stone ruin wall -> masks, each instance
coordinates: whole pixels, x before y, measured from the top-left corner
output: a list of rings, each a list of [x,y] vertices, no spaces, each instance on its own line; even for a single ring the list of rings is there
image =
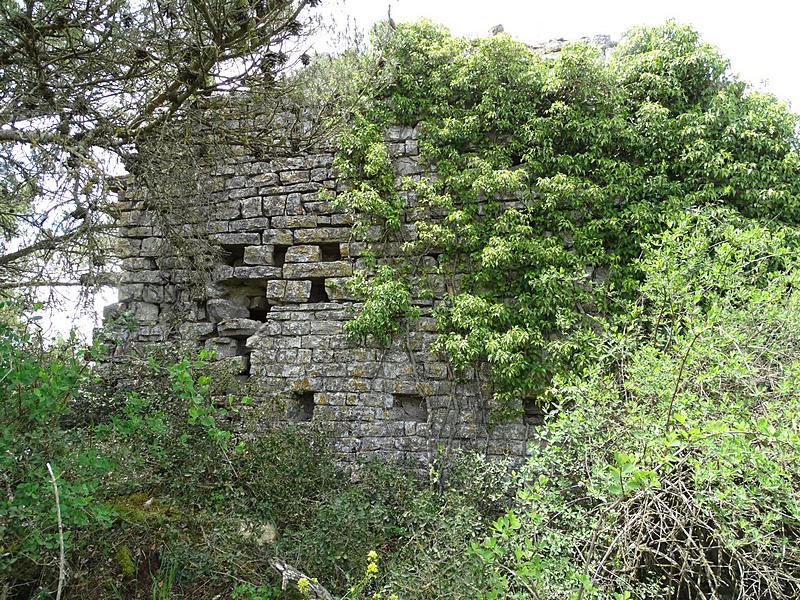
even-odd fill
[[[349,218],[320,197],[319,192],[345,190],[347,185],[337,179],[333,166],[335,148],[318,144],[316,149],[293,156],[268,159],[256,157],[244,147],[232,146],[220,169],[197,185],[207,203],[204,226],[210,241],[221,253],[201,294],[188,285],[192,277],[166,252],[163,233],[147,210],[147,201],[134,190],[123,197],[119,249],[124,271],[119,288],[119,303],[109,308],[109,316],[129,311],[137,323],[127,337],[130,344],[153,344],[176,338],[194,341],[234,364],[240,378],[253,384],[255,400],[270,413],[265,426],[293,424],[299,427],[319,427],[326,433],[339,464],[352,465],[362,458],[394,459],[420,468],[428,464],[441,446],[479,449],[492,457],[524,457],[533,428],[541,424],[542,416],[531,399],[519,399],[519,417],[492,426],[488,421],[488,388],[479,368],[457,380],[444,357],[429,350],[436,336],[432,308],[443,299],[447,287],[440,278],[433,282],[433,299],[415,298],[421,317],[408,323],[407,335],[398,335],[389,347],[346,340],[343,327],[359,305],[344,292],[343,281],[364,264],[359,257],[365,246],[352,238]],[[397,178],[424,177],[432,172],[419,161],[419,130],[395,125],[386,131],[385,141]],[[400,235],[406,242],[415,238],[414,222],[425,209],[415,202],[414,193],[404,192],[407,203]],[[436,253],[417,257],[422,279],[433,273],[438,264]],[[386,245],[387,254],[401,254],[400,240]],[[228,127],[253,127],[243,120],[225,121]],[[494,198],[515,206],[515,198]],[[598,45],[610,47],[607,37]],[[197,199],[187,194],[187,204]]]
[[[398,334],[390,346],[347,341],[343,327],[359,305],[345,293],[343,283],[362,264],[359,256],[365,245],[352,239],[350,223],[346,216],[318,197],[319,191],[343,189],[333,170],[333,148],[305,155],[266,161],[248,155],[231,157],[211,206],[209,239],[222,251],[202,294],[192,290],[187,272],[174,268],[174,259],[164,253],[165,241],[143,202],[132,196],[120,202],[124,211],[119,248],[124,271],[119,288],[119,303],[107,309],[107,316],[129,312],[136,324],[128,334],[127,346],[154,344],[173,339],[194,339],[229,363],[235,363],[240,379],[248,379],[254,389],[254,400],[268,409],[270,425],[293,424],[301,427],[320,427],[327,436],[338,463],[351,466],[361,458],[393,459],[417,467],[426,466],[441,446],[477,448],[494,457],[523,457],[532,428],[542,421],[532,401],[524,414],[513,420],[490,427],[486,399],[489,395],[476,372],[457,382],[446,360],[429,349],[436,336],[432,310],[446,293],[443,281],[433,286],[433,299],[414,299],[422,317],[408,322],[408,334]],[[385,139],[397,176],[423,176],[427,171],[419,164],[418,131],[410,127],[390,127]],[[420,209],[409,194],[402,234],[407,240],[414,237],[413,222]],[[423,272],[432,272],[437,264],[437,255],[420,256]],[[400,241],[387,247],[399,251]]]

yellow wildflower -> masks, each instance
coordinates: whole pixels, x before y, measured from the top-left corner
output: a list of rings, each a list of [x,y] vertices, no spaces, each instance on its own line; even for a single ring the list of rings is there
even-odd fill
[[[378,565],[374,562],[370,562],[366,568],[365,575],[367,579],[371,579],[375,578],[378,572]]]
[[[374,562],[377,560],[378,556],[377,552],[373,550],[371,550],[367,555],[368,560],[372,561],[370,562]]]

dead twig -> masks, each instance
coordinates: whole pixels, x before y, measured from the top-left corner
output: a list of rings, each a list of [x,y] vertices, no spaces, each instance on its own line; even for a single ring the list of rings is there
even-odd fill
[[[62,519],[61,515],[59,493],[55,476],[49,461],[46,465],[53,486],[55,499],[59,538],[59,578],[58,582],[56,600],[60,600],[62,590],[65,579],[66,569],[66,565]]]

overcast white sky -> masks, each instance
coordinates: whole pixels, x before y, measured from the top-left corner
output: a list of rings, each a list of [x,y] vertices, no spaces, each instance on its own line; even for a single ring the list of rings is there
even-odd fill
[[[659,24],[670,18],[693,25],[707,41],[719,47],[732,64],[732,71],[757,86],[774,93],[781,99],[792,103],[796,110],[800,107],[800,77],[798,73],[798,31],[800,27],[800,4],[794,0],[730,1],[674,0],[668,2],[621,0],[616,1],[558,0],[533,1],[492,0],[367,0],[323,0],[322,8],[342,24],[349,15],[362,31],[367,31],[377,21],[386,18],[389,4],[395,21],[415,21],[425,17],[448,27],[455,35],[482,36],[494,25],[501,24],[514,38],[530,43],[562,37],[568,39],[609,33],[615,40],[631,26]],[[81,329],[88,334],[91,330],[91,314],[75,315]],[[97,300],[98,309],[105,303],[113,301],[113,293]],[[56,328],[62,330],[68,326],[62,315]]]
[[[446,26],[455,34],[469,36],[484,36],[493,25],[501,24],[514,38],[530,43],[562,37],[569,39],[606,33],[616,39],[631,26],[660,24],[669,18],[693,25],[707,41],[719,47],[732,64],[732,70],[758,86],[763,79],[769,80],[765,88],[783,100],[791,101],[794,107],[800,107],[800,81],[798,65],[798,32],[800,28],[800,3],[795,0],[729,1],[685,0],[657,1],[608,0],[604,1],[569,0],[522,1],[503,0],[391,0],[394,21],[415,21],[425,17]],[[387,15],[389,0],[344,0],[344,4],[330,2],[328,9],[349,13],[364,30]]]

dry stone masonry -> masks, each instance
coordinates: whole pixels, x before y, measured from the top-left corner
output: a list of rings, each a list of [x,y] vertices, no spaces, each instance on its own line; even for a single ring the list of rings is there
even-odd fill
[[[295,156],[264,159],[246,148],[232,145],[222,165],[197,166],[197,194],[185,193],[186,206],[194,206],[202,195],[205,208],[200,219],[218,255],[200,292],[191,284],[192,275],[166,247],[165,235],[149,210],[147,194],[134,186],[120,202],[124,211],[119,250],[125,271],[119,289],[119,303],[109,308],[108,315],[131,314],[136,324],[128,337],[132,344],[153,344],[176,338],[193,339],[229,362],[234,362],[241,378],[251,381],[258,402],[269,411],[268,426],[292,423],[299,427],[320,427],[325,431],[340,464],[353,465],[361,458],[395,459],[418,467],[426,465],[442,445],[476,448],[496,457],[523,457],[532,431],[543,419],[532,401],[520,398],[517,418],[494,424],[488,421],[487,393],[479,370],[456,379],[445,359],[429,350],[436,335],[432,309],[444,296],[445,282],[425,277],[437,268],[436,253],[419,255],[419,283],[430,290],[425,299],[415,298],[422,314],[387,348],[370,341],[359,343],[346,340],[344,326],[359,304],[347,296],[344,283],[362,263],[363,244],[353,239],[350,219],[319,194],[346,189],[333,170],[334,148],[323,143]],[[386,131],[385,140],[398,180],[401,176],[422,177],[431,172],[419,162],[419,130],[395,125]],[[405,242],[415,238],[413,223],[422,207],[415,206],[413,194],[407,192],[405,218],[400,234]],[[258,129],[258,120],[227,120],[226,127]],[[386,244],[386,252],[400,252],[400,242]],[[552,43],[543,51],[559,51]],[[512,205],[516,200],[499,198]],[[599,45],[610,45],[604,37]]]

